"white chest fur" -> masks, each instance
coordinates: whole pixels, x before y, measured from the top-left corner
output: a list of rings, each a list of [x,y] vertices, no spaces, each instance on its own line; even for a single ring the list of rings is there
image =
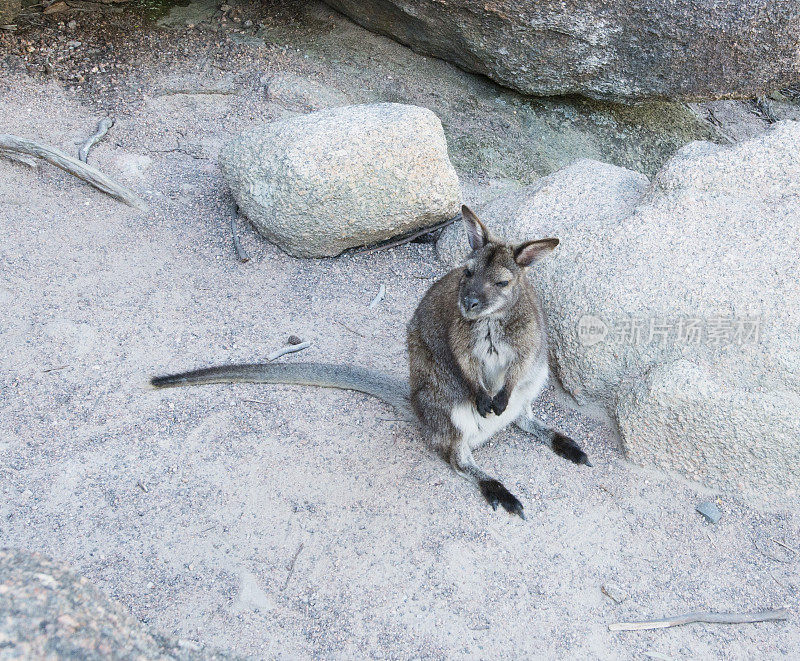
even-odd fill
[[[525,412],[530,402],[536,398],[543,388],[547,380],[548,372],[547,361],[540,361],[532,366],[517,386],[512,391],[507,408],[500,416],[490,413],[485,417],[480,416],[477,411],[474,402],[466,402],[455,406],[451,412],[451,420],[471,449],[477,448],[496,432],[510,424]]]
[[[480,321],[475,325],[472,346],[472,354],[481,367],[482,386],[491,394],[495,394],[502,388],[508,367],[515,358],[515,352],[505,339],[501,325],[496,320],[488,319]]]

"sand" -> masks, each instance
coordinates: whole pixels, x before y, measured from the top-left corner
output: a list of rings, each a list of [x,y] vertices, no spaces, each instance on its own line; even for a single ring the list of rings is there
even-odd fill
[[[145,21],[121,37],[118,14],[76,16],[82,24],[53,45],[54,24],[3,38],[5,53],[45,47],[67,52],[69,39],[83,43],[55,77],[27,70],[19,54],[0,69],[0,130],[41,140],[72,153],[108,112],[118,121],[89,162],[138,191],[151,205],[147,214],[130,209],[48,165],[37,171],[0,159],[0,545],[38,551],[67,562],[157,631],[257,658],[764,658],[795,657],[800,647],[797,596],[800,585],[800,496],[768,502],[715,493],[672,476],[635,467],[623,459],[610,426],[560,403],[550,390],[538,405],[541,414],[584,443],[595,467],[570,466],[518,429],[507,430],[476,454],[480,464],[498,475],[526,506],[527,522],[488,508],[477,491],[427,450],[421,437],[387,406],[357,393],[288,387],[220,386],[158,392],[146,388],[149,375],[230,361],[258,361],[296,335],[314,344],[295,359],[351,362],[400,375],[405,373],[404,324],[432,279],[444,273],[431,244],[413,244],[372,255],[308,261],[287,257],[240,222],[241,240],[253,259],[244,265],[234,258],[228,226],[230,200],[216,162],[219,146],[239,129],[290,112],[263,99],[261,78],[273,70],[308,74],[308,54],[280,43],[249,43],[217,14],[207,28],[160,28]],[[702,610],[745,612],[789,606],[790,621],[740,625],[692,625],[659,631],[609,633],[608,623]],[[468,203],[524,182],[465,166],[458,167]],[[118,63],[107,75],[78,81],[70,67],[93,65],[93,57]],[[303,30],[302,18],[259,7],[274,30]],[[694,509],[703,500],[715,500],[724,516],[711,526]],[[441,63],[421,59],[450,79],[490,85]],[[501,161],[514,150],[485,119]],[[120,39],[111,55],[100,46],[102,28]],[[387,298],[372,310],[369,305],[382,284]],[[450,124],[466,136],[466,119],[456,117]]]

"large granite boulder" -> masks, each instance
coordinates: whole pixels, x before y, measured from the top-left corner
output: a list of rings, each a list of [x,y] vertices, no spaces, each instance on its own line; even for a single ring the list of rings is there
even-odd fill
[[[800,34],[800,0],[694,0],[625,2],[621,0],[491,0],[325,0],[331,5],[371,30],[385,34],[421,52],[440,57],[524,93],[538,95],[580,94],[594,98],[625,102],[647,99],[704,99],[736,96],[749,98],[796,80],[800,72],[797,51]]]
[[[441,121],[430,111],[421,107],[389,103],[348,106],[312,113],[251,129],[228,144],[221,155],[221,165],[239,207],[261,233],[291,255],[302,257],[334,256],[351,247],[373,243],[453,217],[458,212],[460,196],[458,178],[450,162]]]
[[[581,168],[587,198],[571,193],[575,167],[556,172],[526,203],[531,212],[530,230],[516,230],[525,216],[509,219],[485,213],[484,218],[502,237],[506,225],[523,236],[554,234],[562,240],[553,256],[533,267],[531,275],[547,311],[553,360],[563,385],[581,402],[600,401],[618,421],[626,455],[638,463],[676,471],[714,487],[776,493],[800,488],[800,261],[800,124],[785,121],[763,136],[728,148],[697,141],[678,151],[643,193],[642,181],[629,174],[630,186],[621,186],[608,168],[596,167],[598,182],[592,186]],[[535,212],[548,207],[548,188],[560,185],[562,208],[553,221]],[[595,190],[606,179],[606,212],[599,213]],[[497,201],[486,210],[504,208]],[[508,205],[511,214],[524,207]]]
[[[172,640],[150,632],[120,605],[110,600],[87,580],[62,565],[42,556],[17,550],[0,549],[0,659],[148,659],[192,661],[234,659],[231,655],[210,651],[191,641]]]

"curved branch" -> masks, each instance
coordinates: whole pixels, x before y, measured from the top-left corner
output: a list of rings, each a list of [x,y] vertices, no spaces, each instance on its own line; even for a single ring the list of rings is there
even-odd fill
[[[96,132],[87,139],[80,148],[78,153],[78,157],[81,162],[86,163],[88,162],[88,154],[91,148],[104,137],[110,128],[114,125],[115,121],[113,118],[104,118],[99,123]]]
[[[14,156],[33,156],[41,159],[85,181],[94,187],[112,197],[130,206],[147,212],[147,204],[133,192],[118,183],[91,165],[85,164],[57,149],[31,140],[8,134],[0,134],[0,155],[8,154]]]
[[[779,609],[749,614],[705,613],[693,613],[665,618],[661,620],[616,623],[607,625],[610,631],[624,631],[643,630],[665,628],[693,623],[712,623],[733,624],[750,623],[766,621],[787,620],[789,616],[787,609]]]

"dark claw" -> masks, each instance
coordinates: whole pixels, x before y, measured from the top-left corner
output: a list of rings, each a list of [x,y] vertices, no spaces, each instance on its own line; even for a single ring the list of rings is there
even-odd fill
[[[501,415],[506,409],[508,404],[509,398],[509,393],[504,386],[494,397],[492,401],[492,409],[497,415]]]
[[[525,520],[525,517],[522,503],[512,494],[497,480],[484,480],[478,483],[482,494],[494,511],[497,510],[498,505],[502,505],[505,510],[511,514],[515,514]]]
[[[493,405],[493,399],[484,391],[482,391],[477,394],[475,405],[478,412],[482,417],[486,417],[491,412]]]
[[[554,432],[552,443],[552,448],[555,453],[577,464],[581,464],[591,467],[592,465],[586,454],[574,440],[558,432]]]

